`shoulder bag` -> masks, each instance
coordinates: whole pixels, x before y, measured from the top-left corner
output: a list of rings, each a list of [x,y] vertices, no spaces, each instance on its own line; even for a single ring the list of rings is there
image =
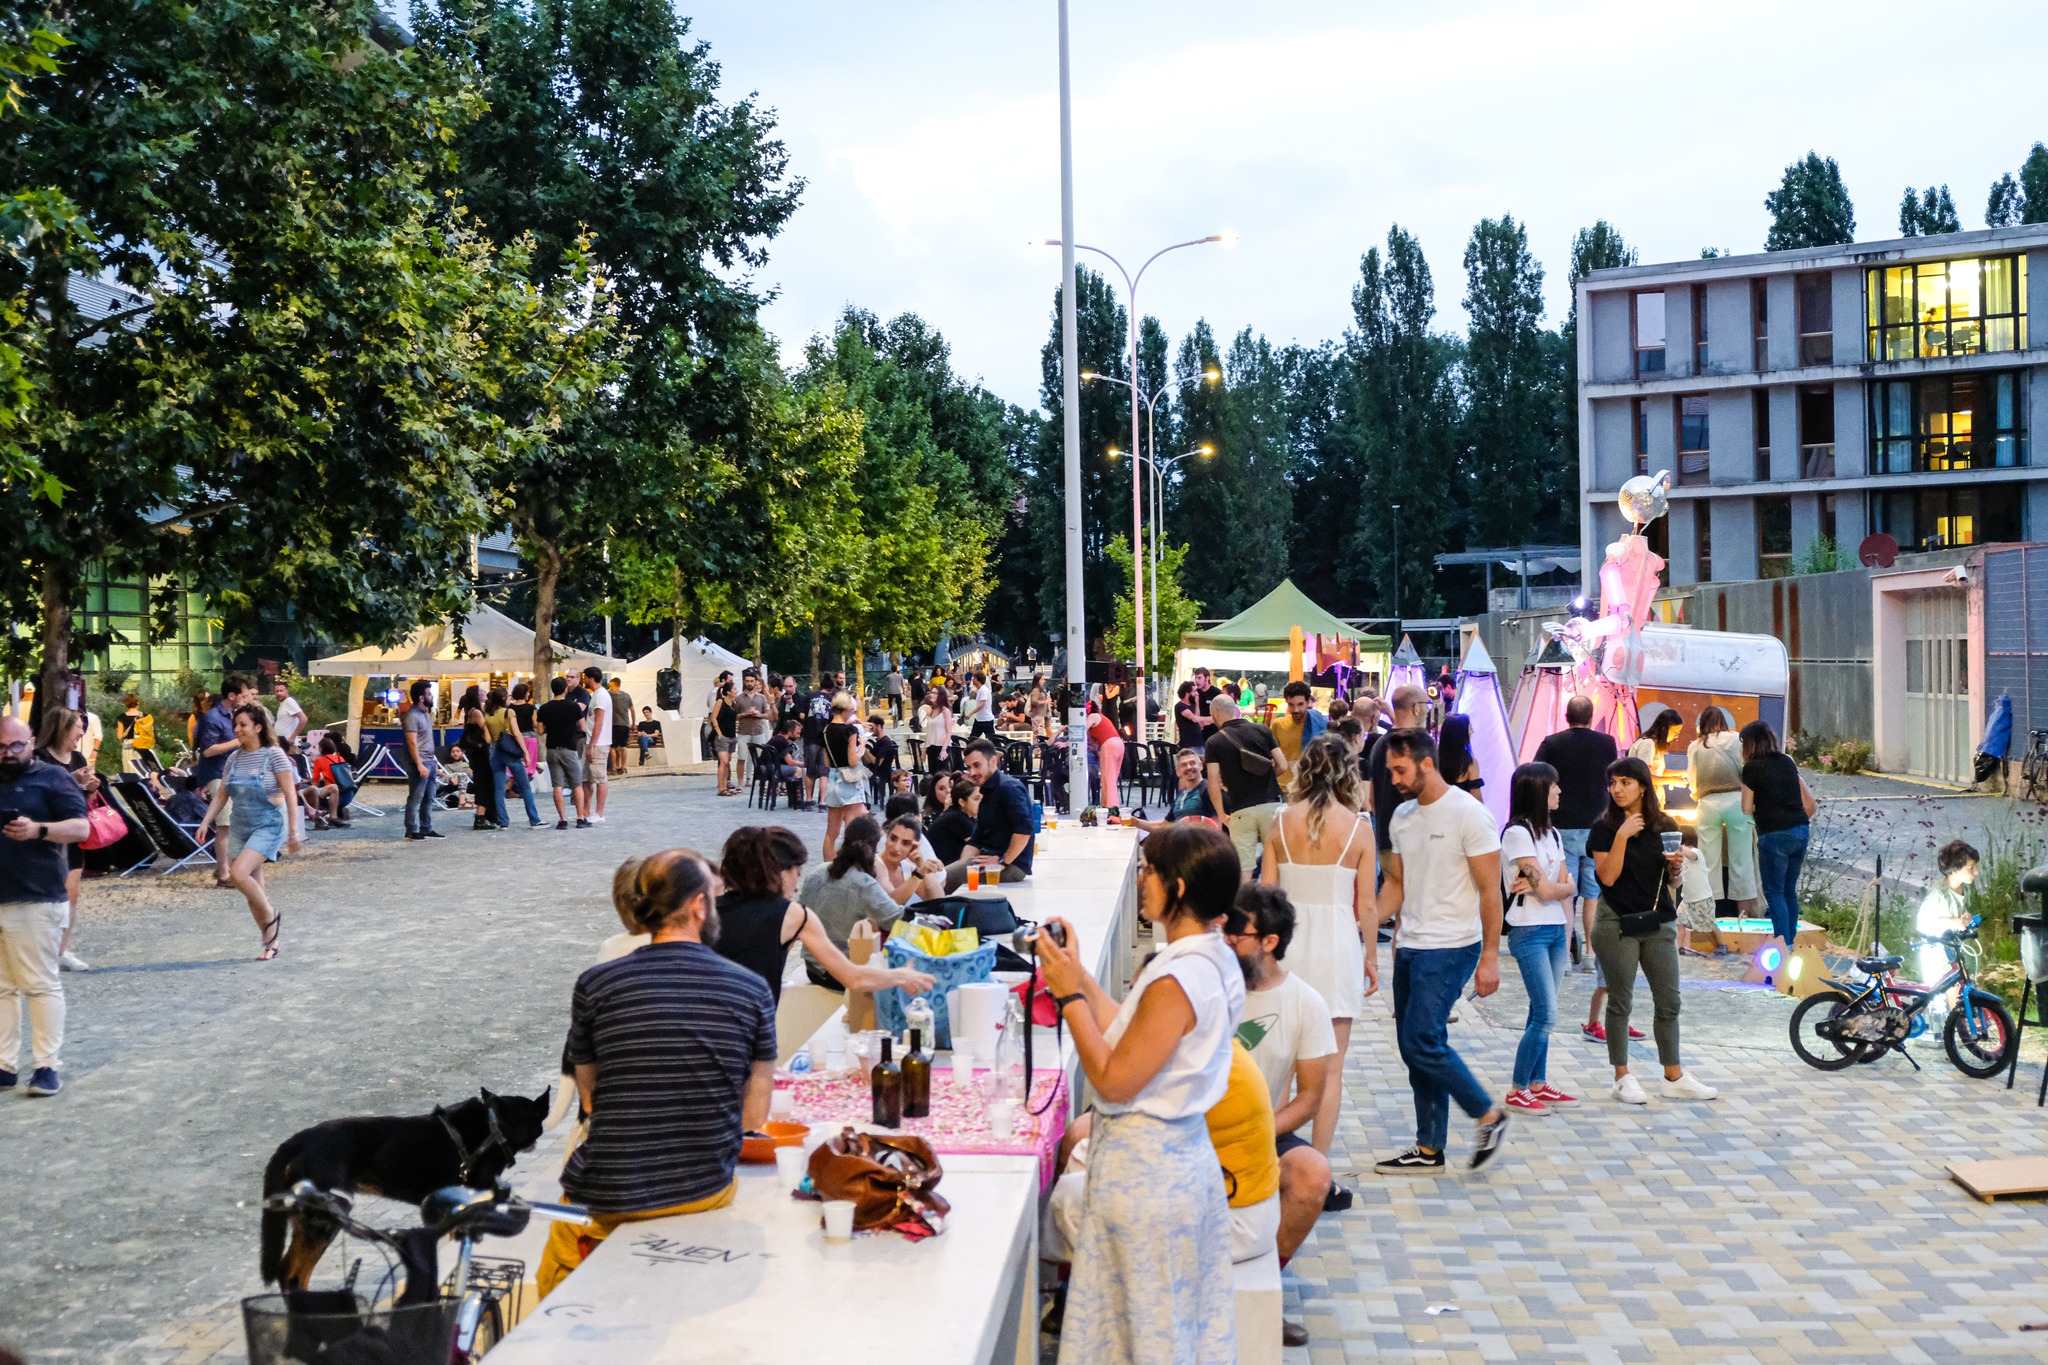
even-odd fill
[[[81,841],[81,847],[87,850],[101,849],[118,842],[128,834],[127,824],[121,813],[113,808],[100,793],[95,792],[88,799],[88,821],[90,829],[87,837]]]
[[[915,1239],[942,1232],[951,1205],[934,1190],[944,1173],[930,1144],[920,1136],[861,1133],[849,1126],[813,1150],[807,1170],[818,1195],[825,1200],[843,1200],[855,1203],[854,1226],[858,1231],[887,1226]]]

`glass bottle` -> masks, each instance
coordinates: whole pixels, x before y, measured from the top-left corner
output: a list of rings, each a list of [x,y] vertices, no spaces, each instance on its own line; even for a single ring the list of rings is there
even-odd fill
[[[929,1113],[931,1058],[921,1050],[922,1031],[912,1027],[909,1031],[909,1049],[903,1057],[900,1067],[902,1078],[902,1116],[907,1117],[927,1117]]]
[[[904,1089],[902,1072],[891,1058],[892,1040],[885,1035],[880,1040],[880,1060],[872,1069],[870,1076],[873,1101],[873,1121],[876,1125],[891,1128],[900,1127],[903,1110]]]
[[[935,1016],[931,1005],[926,997],[921,995],[909,998],[904,1010],[906,1029],[936,1043]]]
[[[1023,1032],[1027,1027],[1017,993],[1009,992],[993,1061],[992,1085],[997,1098],[1020,1099],[1023,1082]]]

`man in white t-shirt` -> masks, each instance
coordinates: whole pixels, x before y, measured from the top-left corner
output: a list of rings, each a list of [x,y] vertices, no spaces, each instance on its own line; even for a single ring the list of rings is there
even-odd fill
[[[1382,857],[1383,881],[1377,902],[1377,922],[1400,915],[1395,942],[1393,993],[1399,1051],[1409,1071],[1417,1112],[1417,1141],[1409,1150],[1375,1164],[1381,1174],[1442,1174],[1450,1101],[1479,1122],[1471,1168],[1480,1169],[1498,1153],[1509,1118],[1447,1042],[1448,1017],[1469,978],[1477,996],[1492,995],[1499,985],[1498,950],[1502,924],[1500,841],[1492,817],[1476,798],[1448,784],[1437,770],[1435,743],[1426,730],[1394,729],[1384,740],[1387,774],[1402,802],[1390,821],[1391,851]],[[1367,953],[1368,980],[1377,985],[1375,954]]]
[[[1272,1099],[1280,1174],[1280,1223],[1276,1241],[1283,1265],[1297,1251],[1325,1207],[1334,1186],[1326,1150],[1332,1135],[1320,1133],[1313,1144],[1295,1131],[1315,1120],[1339,1062],[1330,1008],[1312,985],[1287,971],[1281,962],[1295,932],[1295,911],[1285,892],[1278,886],[1251,882],[1240,889],[1223,928],[1244,972],[1248,994],[1237,1036],[1264,1075]],[[1350,1206],[1347,1192],[1338,1208]]]
[[[970,695],[971,699],[970,738],[988,738],[993,740],[995,736],[995,717],[992,698],[992,689],[986,672],[977,672],[973,677]]]
[[[276,704],[274,722],[276,737],[280,746],[288,752],[296,751],[298,740],[307,725],[308,717],[301,704],[292,695],[288,684],[281,677],[273,682],[273,693]]]
[[[603,822],[609,782],[609,763],[615,702],[612,692],[605,687],[603,671],[593,666],[583,669],[584,690],[590,694],[583,783],[591,822]]]

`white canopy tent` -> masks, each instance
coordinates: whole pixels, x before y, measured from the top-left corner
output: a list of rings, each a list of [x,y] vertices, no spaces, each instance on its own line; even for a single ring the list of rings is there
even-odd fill
[[[617,666],[623,688],[634,697],[636,706],[653,706],[656,695],[656,675],[660,670],[678,666],[681,680],[681,711],[656,710],[655,714],[663,729],[663,743],[672,763],[704,761],[712,756],[700,752],[701,730],[718,673],[730,670],[736,677],[751,661],[700,636],[681,642],[679,668],[675,641],[664,642],[638,659]]]
[[[390,648],[365,647],[310,661],[309,674],[348,677],[347,729],[351,745],[357,743],[366,683],[370,677],[458,679],[482,680],[494,673],[510,674],[515,678],[531,678],[535,633],[487,604],[479,603],[464,622],[445,620],[419,628],[405,640]],[[609,674],[623,666],[618,659],[556,645],[552,653],[558,667],[579,669],[594,665]]]

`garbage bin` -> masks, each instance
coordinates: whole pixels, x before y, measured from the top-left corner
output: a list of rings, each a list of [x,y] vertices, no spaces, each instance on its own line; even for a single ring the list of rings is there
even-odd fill
[[[2016,912],[2013,917],[2013,927],[2019,939],[2021,961],[2026,975],[2037,989],[2048,983],[2048,865],[2030,870],[2024,876],[2022,882],[2023,894],[2036,899],[2038,908]]]

